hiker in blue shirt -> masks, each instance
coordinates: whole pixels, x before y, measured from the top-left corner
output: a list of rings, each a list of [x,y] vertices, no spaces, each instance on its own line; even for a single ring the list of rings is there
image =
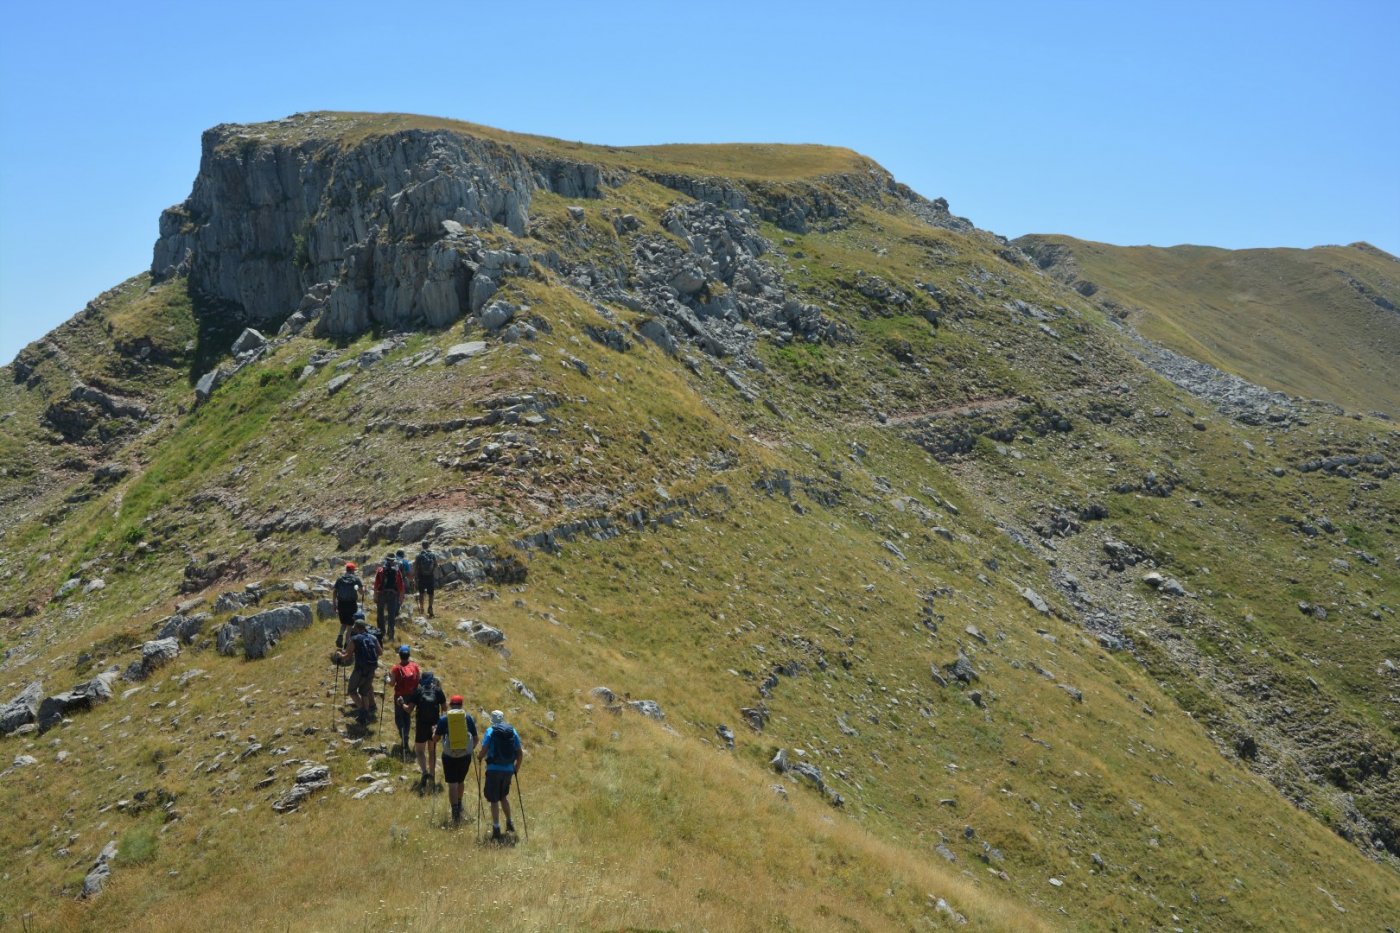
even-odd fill
[[[362,726],[367,726],[374,718],[374,679],[381,650],[380,643],[369,630],[362,611],[357,611],[354,617],[350,643],[334,654],[341,662],[353,660],[354,664],[347,686],[347,692],[354,698],[356,706],[355,719]]]
[[[451,697],[447,713],[439,718],[435,734],[442,739],[442,757],[444,780],[448,787],[452,811],[452,821],[459,824],[462,814],[462,801],[464,781],[471,761],[471,754],[477,740],[477,728],[474,720],[463,708],[463,696],[455,695]]]
[[[498,710],[490,712],[491,725],[486,731],[477,754],[478,759],[486,762],[484,797],[491,805],[493,828],[491,837],[494,841],[503,839],[499,818],[499,809],[503,807],[506,817],[506,832],[514,832],[508,796],[513,775],[517,772],[523,759],[523,746],[517,733],[505,720],[503,712]]]

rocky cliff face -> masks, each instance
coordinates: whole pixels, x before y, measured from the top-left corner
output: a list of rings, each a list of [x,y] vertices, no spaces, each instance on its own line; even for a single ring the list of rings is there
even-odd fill
[[[505,275],[529,270],[528,254],[485,249],[473,232],[503,227],[518,238],[530,233],[532,197],[541,190],[572,199],[596,199],[602,187],[622,185],[634,173],[513,146],[450,129],[408,129],[347,142],[326,133],[280,137],[275,130],[319,127],[330,117],[300,115],[270,125],[220,125],[204,133],[200,170],[188,200],[163,212],[151,270],[157,280],[184,273],[206,309],[260,326],[289,324],[294,331],[314,320],[318,336],[347,336],[377,325],[441,327],[484,306]],[[737,253],[750,260],[764,251],[755,226],[761,218],[795,232],[841,224],[854,203],[895,202],[948,229],[972,231],[971,223],[948,214],[946,201],[925,201],[870,162],[869,171],[822,178],[822,184],[775,185],[647,170],[635,174],[717,207],[747,228],[715,247],[728,255],[714,280],[732,285]],[[683,275],[670,294],[652,302],[680,337],[715,329],[697,323],[690,311],[713,319],[761,317],[769,325],[798,321],[798,331],[825,332],[809,308],[786,306],[782,293],[757,294],[773,278],[755,273],[744,279],[766,306],[752,311],[729,300],[721,308],[702,308],[691,301],[706,279]],[[705,342],[733,353],[744,342],[720,333]],[[700,266],[713,266],[709,239],[691,247]],[[648,258],[636,284],[655,284],[658,272]],[[689,238],[685,223],[675,223],[674,234]]]
[[[471,241],[453,236],[465,228],[503,225],[518,236],[527,232],[531,196],[542,189],[573,198],[596,198],[600,185],[619,181],[593,165],[538,156],[530,157],[494,142],[441,131],[410,130],[348,146],[326,137],[301,143],[265,143],[240,126],[222,125],[205,132],[200,171],[188,200],[163,212],[151,271],[159,278],[185,272],[197,294],[250,322],[279,324],[299,309],[327,311],[318,330],[327,334],[356,334],[374,323],[441,325],[461,315],[470,304],[474,278],[482,273],[482,256]]]

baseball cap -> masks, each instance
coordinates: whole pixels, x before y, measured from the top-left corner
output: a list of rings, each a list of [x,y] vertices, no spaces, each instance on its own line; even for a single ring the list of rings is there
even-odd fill
[[[407,645],[401,645],[398,649],[398,653],[402,656],[408,656],[410,653],[410,647]]]
[[[356,564],[352,561],[350,561],[345,563],[345,569],[348,571],[353,571],[357,569]]]
[[[455,695],[450,698],[450,705],[455,706],[462,706],[464,702],[462,695]]]
[[[502,725],[505,720],[504,713],[498,709],[490,712],[490,720],[493,725]]]

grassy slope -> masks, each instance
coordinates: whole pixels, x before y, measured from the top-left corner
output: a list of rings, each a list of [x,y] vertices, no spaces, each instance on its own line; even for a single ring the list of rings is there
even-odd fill
[[[1354,409],[1400,412],[1400,383],[1393,377],[1400,364],[1400,312],[1375,305],[1354,283],[1395,305],[1400,304],[1400,261],[1367,246],[1326,246],[1307,250],[1283,249],[1227,250],[1197,246],[1157,247],[1121,247],[1058,236],[1036,236],[1029,239],[1068,247],[1084,279],[1099,285],[1113,302],[1142,312],[1136,323],[1144,335],[1178,351],[1267,386],[1309,398],[1321,398]]]
[[[1217,750],[1209,730],[1219,697],[1166,664],[1107,654],[1066,621],[1035,615],[1016,591],[1023,584],[1057,601],[1042,554],[1014,546],[996,524],[1034,519],[1046,505],[1104,496],[1113,533],[1151,543],[1235,628],[1200,632],[1201,647],[1244,653],[1264,639],[1289,667],[1304,653],[1330,701],[1373,729],[1394,732],[1393,711],[1377,702],[1376,646],[1395,630],[1344,612],[1336,630],[1285,625],[1299,589],[1266,585],[1272,564],[1305,556],[1293,572],[1309,599],[1336,585],[1324,560],[1270,520],[1297,500],[1346,516],[1375,551],[1393,553],[1394,482],[1360,493],[1342,480],[1267,473],[1318,446],[1362,443],[1376,425],[1328,421],[1320,437],[1278,436],[1211,419],[1205,433],[1177,414],[1041,438],[1022,433],[1003,450],[986,443],[949,469],[877,422],[876,409],[894,414],[1027,395],[1045,406],[1079,407],[1132,378],[1141,406],[1185,401],[1106,345],[1094,310],[995,258],[980,243],[877,214],[836,233],[798,237],[781,258],[794,280],[859,332],[853,346],[768,350],[770,374],[753,378],[790,416],[745,403],[715,374],[693,377],[648,346],[616,355],[581,336],[598,312],[559,287],[512,280],[505,296],[528,302],[555,332],[526,347],[499,346],[454,370],[403,364],[428,345],[447,347],[456,330],[417,336],[336,396],[325,397],[333,364],[301,384],[294,378],[317,343],[298,339],[239,375],[195,415],[169,422],[127,449],[140,469],[121,484],[45,523],[23,522],[3,539],[8,559],[45,542],[72,562],[32,565],[6,602],[42,597],[76,568],[108,588],[52,606],[40,617],[35,656],[8,665],[6,694],[41,672],[53,689],[106,665],[168,612],[187,561],[210,553],[240,557],[242,581],[302,578],[335,543],[314,532],[255,540],[250,524],[287,505],[378,514],[429,489],[488,516],[477,541],[501,545],[517,532],[592,511],[568,497],[604,494],[615,511],[672,496],[709,491],[678,525],[534,556],[525,586],[444,593],[442,619],[483,618],[508,632],[509,657],[431,637],[411,640],[472,706],[509,708],[532,749],[524,776],[531,840],[508,851],[477,848],[431,824],[428,804],[398,789],[393,796],[354,803],[342,794],[366,768],[364,752],[330,735],[326,627],[288,639],[267,662],[247,663],[190,650],[142,691],[38,739],[5,742],[41,760],[0,780],[0,805],[32,819],[5,822],[0,904],[7,920],[33,911],[40,927],[275,925],[312,929],[545,925],[711,929],[932,928],[951,924],[933,905],[942,896],[980,927],[1327,928],[1374,925],[1396,912],[1395,878]],[[407,438],[395,432],[360,431],[388,414],[417,423],[475,414],[477,401],[502,389],[552,391],[563,399],[532,474],[466,474],[440,464],[460,454],[468,433]],[[989,294],[935,331],[918,315],[871,307],[850,287],[857,271]],[[291,765],[278,767],[272,788],[252,787],[283,756],[331,763],[338,785],[296,815],[275,817],[268,803],[290,783]],[[147,860],[119,864],[110,891],[91,905],[63,898],[110,835]],[[847,803],[835,809],[766,765],[776,748],[803,749]],[[841,504],[824,507],[795,491],[803,512],[752,487],[764,470],[781,468],[840,490]],[[1114,477],[1170,467],[1195,484],[1166,501],[1105,493]],[[997,292],[1073,307],[1049,343],[1000,305]],[[671,729],[603,711],[587,692],[599,684],[662,703]],[[950,662],[961,649],[974,660],[986,710],[937,686],[929,666]],[[1144,588],[1135,634],[1159,659],[1176,642],[1160,632],[1177,624]],[[674,196],[639,181],[607,194],[619,206],[652,221]],[[766,700],[772,719],[756,734],[739,720],[774,664],[799,663]],[[101,809],[157,787],[176,795],[179,818]],[[1371,604],[1400,601],[1393,565],[1375,569]],[[450,873],[491,873],[505,880],[498,898]],[[892,502],[915,497],[935,514],[948,537]],[[548,236],[565,205],[541,197],[535,208]],[[923,594],[936,589],[937,635],[919,623]],[[613,250],[608,226],[577,247],[595,256]],[[928,368],[921,372],[890,357],[901,340]],[[733,754],[719,750],[715,728],[727,723],[739,737]],[[587,360],[591,379],[560,363],[561,351]],[[540,697],[530,705],[508,687],[518,677]],[[254,737],[266,747],[246,763],[234,757]],[[181,689],[176,675],[200,666],[207,673]],[[897,560],[880,544],[892,540],[909,557]]]

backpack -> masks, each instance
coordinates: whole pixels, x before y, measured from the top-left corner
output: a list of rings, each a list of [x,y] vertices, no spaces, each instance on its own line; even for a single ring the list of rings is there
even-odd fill
[[[425,550],[419,553],[415,559],[415,567],[420,577],[431,579],[434,575],[438,561],[437,557],[433,552]]]
[[[487,762],[492,765],[509,764],[514,762],[518,745],[518,738],[512,726],[506,724],[492,726],[489,744],[487,750]]]
[[[377,668],[379,654],[377,641],[367,634],[352,638],[356,666],[369,669]]]
[[[337,579],[334,585],[334,594],[338,602],[354,604],[359,600],[357,591],[360,585],[360,581],[354,574],[347,572]]]
[[[382,591],[398,590],[399,576],[400,571],[397,562],[385,563],[382,569],[380,581]]]
[[[438,709],[443,699],[442,693],[436,680],[430,672],[423,672],[418,685],[412,695],[412,701],[419,714],[419,719],[430,719],[435,722],[438,715]]]
[[[395,692],[397,697],[411,697],[415,692],[421,677],[421,670],[416,663],[411,661],[406,665],[400,665],[398,678],[403,687],[396,687]]]
[[[452,752],[459,757],[467,752],[469,745],[466,711],[460,708],[449,709],[446,715],[447,725],[447,738]]]

